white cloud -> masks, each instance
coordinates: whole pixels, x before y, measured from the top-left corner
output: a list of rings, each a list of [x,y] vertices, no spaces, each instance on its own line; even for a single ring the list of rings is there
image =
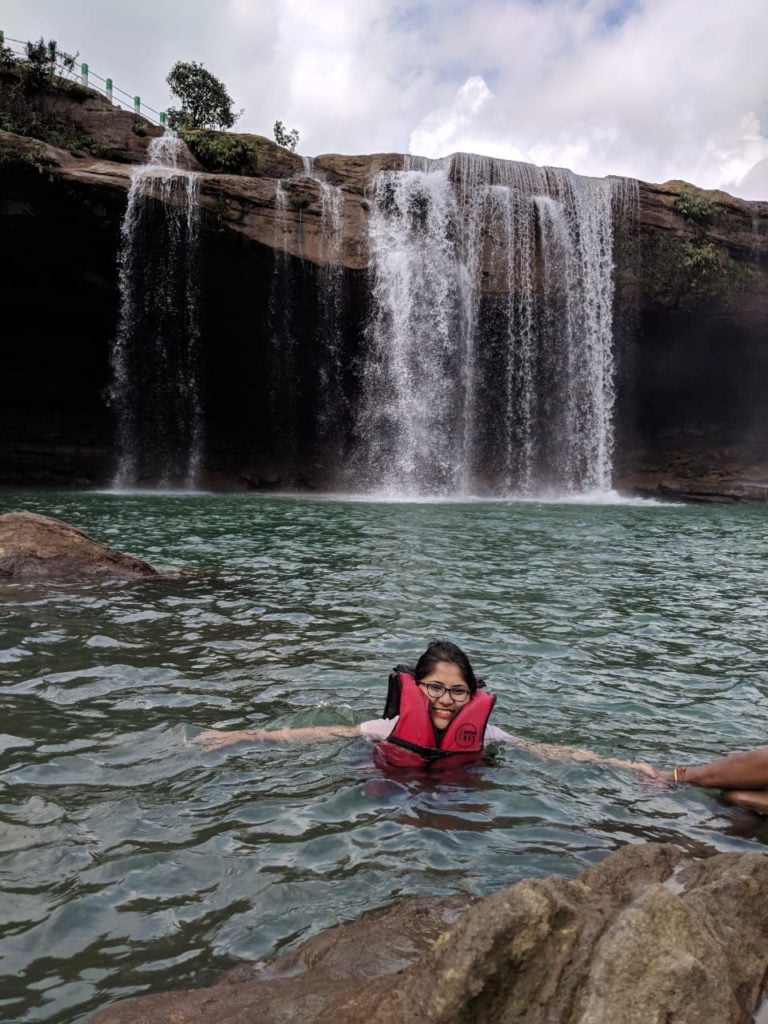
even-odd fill
[[[454,143],[471,124],[492,94],[482,77],[474,76],[469,78],[457,91],[453,100],[449,105],[427,115],[410,135],[409,152],[429,157],[438,157],[457,148]]]
[[[618,5],[605,2],[504,5],[500,21],[490,17],[494,4],[489,1],[475,6],[463,23],[461,36],[472,41],[468,49],[494,70],[493,97],[457,124],[451,103],[443,102],[417,125],[411,137],[411,151],[418,152],[430,144],[433,157],[452,150],[479,150],[492,155],[570,167],[585,174],[619,173],[658,181],[683,177],[705,187],[725,187],[738,193],[741,181],[747,182],[752,198],[761,187],[758,171],[747,181],[750,172],[768,153],[768,140],[757,113],[768,97],[768,63],[754,42],[768,31],[768,5],[756,0],[737,0],[727,8],[684,0],[651,0],[625,7],[624,21],[610,28],[608,15]],[[440,154],[434,140],[446,141]]]
[[[419,151],[425,155],[462,150],[565,166],[585,174],[624,174],[657,181],[683,177],[702,186],[761,191],[768,200],[762,163],[768,155],[768,66],[761,41],[768,37],[768,4],[763,0],[730,0],[729,5],[691,0],[357,0],[229,0],[217,6],[199,0],[165,0],[160,21],[155,0],[137,0],[131,5],[105,0],[96,7],[88,0],[4,0],[4,27],[7,35],[53,37],[131,93],[138,92],[158,109],[170,102],[163,79],[175,59],[198,59],[225,82],[239,107],[246,108],[240,129],[270,134],[275,118],[300,131],[303,152]]]

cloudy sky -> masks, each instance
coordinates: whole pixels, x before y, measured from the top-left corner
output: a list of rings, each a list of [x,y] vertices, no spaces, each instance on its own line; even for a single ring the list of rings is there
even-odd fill
[[[749,199],[768,199],[768,0],[532,0],[217,0],[3,0],[0,26],[9,38],[55,38],[63,50],[79,54],[95,71],[159,110],[171,103],[164,77],[176,59],[201,61],[226,84],[242,114],[238,129],[270,135],[275,118],[300,131],[301,153],[400,151],[435,157],[460,150],[565,167],[586,175],[622,174],[659,182],[678,177],[708,188],[722,188]]]

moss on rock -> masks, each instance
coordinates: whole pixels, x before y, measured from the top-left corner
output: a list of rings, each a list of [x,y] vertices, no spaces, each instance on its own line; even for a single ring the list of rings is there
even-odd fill
[[[753,267],[735,260],[726,246],[701,238],[686,240],[678,236],[645,229],[640,234],[641,264],[641,278],[646,296],[649,301],[665,307],[691,311],[714,302],[724,311],[733,311],[740,299],[755,283],[757,272]]]

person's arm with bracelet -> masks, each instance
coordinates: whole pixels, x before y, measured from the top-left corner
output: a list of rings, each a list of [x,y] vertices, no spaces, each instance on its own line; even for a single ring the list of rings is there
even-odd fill
[[[689,784],[726,791],[728,802],[768,813],[768,748],[760,748],[756,750],[728,755],[724,758],[698,765],[681,765],[670,771],[659,771],[660,777],[675,784]]]

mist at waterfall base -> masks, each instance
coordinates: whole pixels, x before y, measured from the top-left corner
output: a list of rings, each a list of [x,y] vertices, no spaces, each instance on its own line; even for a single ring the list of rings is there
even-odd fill
[[[764,744],[768,726],[764,656],[766,515],[763,508],[549,504],[531,502],[391,503],[245,495],[150,495],[2,492],[0,509],[44,510],[163,567],[189,568],[199,575],[141,583],[47,585],[0,582],[0,697],[4,711],[0,751],[0,939],[3,951],[2,1015],[18,1024],[83,1022],[94,1009],[135,994],[208,983],[239,959],[256,960],[288,950],[313,933],[411,894],[488,893],[526,876],[573,875],[625,842],[668,841],[695,852],[766,849],[766,824],[697,788],[657,789],[626,773],[590,764],[548,761],[505,747],[462,779],[388,779],[373,766],[367,741],[248,746],[207,753],[189,742],[199,729],[351,723],[380,715],[389,668],[414,659],[429,639],[444,635],[463,645],[497,697],[495,724],[527,739],[575,745],[668,767]]]
[[[351,360],[342,340],[349,329],[341,251],[345,192],[325,181],[306,157],[303,173],[319,190],[321,247],[310,339],[298,339],[295,308],[301,297],[287,242],[292,216],[284,183],[276,180],[274,202],[278,236],[264,329],[242,345],[263,345],[266,383],[254,382],[253,402],[265,393],[270,433],[277,438],[274,463],[322,466],[327,489],[403,497],[603,494],[610,491],[614,445],[615,363],[615,250],[618,240],[631,234],[637,215],[637,183],[626,179],[590,179],[561,170],[460,154],[439,162],[406,157],[404,170],[379,172],[370,188],[368,310]],[[177,169],[179,143],[157,140],[148,165],[135,172],[123,229],[121,322],[113,358],[119,462],[114,482],[118,488],[197,486],[206,476],[204,385],[195,272],[199,246],[197,176]],[[242,442],[260,456],[269,443],[263,435]]]

